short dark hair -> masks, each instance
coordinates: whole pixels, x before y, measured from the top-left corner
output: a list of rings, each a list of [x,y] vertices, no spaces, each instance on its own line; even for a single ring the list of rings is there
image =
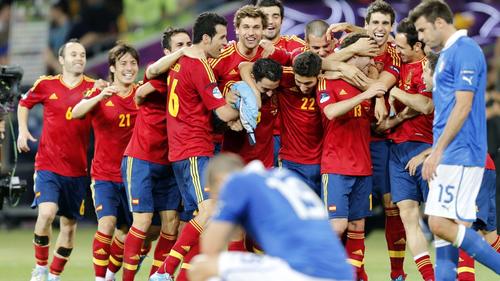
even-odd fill
[[[342,41],[340,45],[340,49],[343,49],[355,43],[360,39],[363,38],[371,38],[368,34],[360,32],[355,32],[348,34]]]
[[[109,50],[108,55],[108,62],[109,66],[116,66],[117,61],[126,54],[130,54],[139,64],[139,55],[136,49],[130,45],[122,42],[117,42],[117,43],[113,48]],[[110,80],[114,82],[114,75],[111,71],[110,74]]]
[[[326,34],[327,31],[329,27],[329,24],[325,21],[320,19],[316,19],[308,22],[305,27],[305,41],[309,41],[309,35],[313,35],[317,37],[321,37]]]
[[[215,13],[211,12],[204,12],[197,17],[194,24],[192,31],[193,38],[192,39],[194,45],[201,42],[204,34],[208,35],[211,39],[216,33],[216,26],[219,25],[227,26],[227,22],[225,18]]]
[[[429,52],[426,56],[428,66],[432,71],[433,74],[436,66],[439,56],[439,55],[433,52]]]
[[[408,18],[404,18],[406,19],[401,20],[398,25],[396,29],[397,33],[401,33],[405,35],[408,44],[413,48],[416,43],[419,42],[422,44],[422,50],[425,46],[425,43],[419,40],[418,37],[418,32],[417,32],[413,22],[411,22]]]
[[[257,60],[254,64],[252,68],[252,73],[254,77],[256,82],[261,81],[264,77],[274,82],[279,81],[282,75],[282,66],[277,62],[271,59],[267,58],[262,58]]]
[[[67,40],[59,49],[58,52],[58,56],[60,56],[64,58],[65,53],[66,45],[70,43],[80,43],[78,39],[74,38]]]
[[[284,16],[284,7],[283,3],[279,0],[259,0],[256,5],[258,7],[271,7],[275,6],[279,7],[282,20],[283,20]]]
[[[242,19],[249,17],[250,18],[261,18],[262,25],[263,29],[268,26],[266,25],[268,24],[266,15],[259,9],[255,6],[251,5],[245,5],[236,11],[234,17],[234,28],[238,28],[241,23]]]
[[[185,29],[181,28],[167,27],[164,31],[162,35],[162,40],[161,42],[162,48],[167,49],[170,51],[172,50],[171,41],[171,37],[175,35],[180,33],[184,33],[188,35],[189,37],[189,33]]]
[[[371,16],[373,13],[377,13],[377,12],[381,13],[385,15],[390,15],[391,19],[391,23],[392,25],[395,21],[395,12],[393,8],[386,2],[382,0],[377,0],[370,4],[367,9],[367,13],[365,18],[365,22],[368,24],[370,22]]]
[[[293,69],[295,74],[306,77],[315,77],[319,75],[321,71],[322,61],[320,57],[315,53],[310,51],[306,51],[295,58],[293,65]]]
[[[427,0],[429,1],[424,1],[418,5],[412,10],[410,12],[409,17],[411,22],[415,23],[420,17],[424,17],[428,22],[434,23],[437,18],[441,18],[449,24],[453,24],[453,14],[450,8],[447,4],[442,1],[438,0]]]

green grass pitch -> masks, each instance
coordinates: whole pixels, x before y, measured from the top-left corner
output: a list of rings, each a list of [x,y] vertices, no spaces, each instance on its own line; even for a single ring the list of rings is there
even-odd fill
[[[0,230],[0,280],[5,281],[28,281],[34,264],[32,241],[32,230],[28,229],[20,229],[11,231]],[[85,281],[94,280],[92,263],[91,248],[93,235],[95,231],[95,227],[86,224],[77,230],[76,246],[61,278],[64,281]],[[366,267],[370,281],[376,281],[389,280],[389,261],[386,248],[386,244],[383,232],[379,230],[371,233],[366,242]],[[499,280],[500,278],[488,269],[476,263],[476,281],[492,281]],[[407,251],[405,263],[405,269],[408,275],[407,281],[420,281],[421,279],[416,267]],[[141,270],[136,278],[139,281],[147,281],[147,278],[152,260],[149,256],[145,261]],[[121,275],[118,275],[117,280],[121,280]]]

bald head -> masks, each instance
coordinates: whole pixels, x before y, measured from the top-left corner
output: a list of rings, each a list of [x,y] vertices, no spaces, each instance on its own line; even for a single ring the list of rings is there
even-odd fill
[[[212,198],[214,194],[218,194],[221,185],[228,175],[234,172],[242,170],[245,164],[244,163],[240,156],[232,153],[220,153],[214,157],[210,160],[205,171],[206,177],[206,182],[210,190]]]
[[[305,38],[307,42],[309,35],[312,35],[316,37],[321,37],[326,34],[327,31],[329,27],[328,23],[326,21],[317,19],[319,20],[313,20],[307,23],[305,29]]]

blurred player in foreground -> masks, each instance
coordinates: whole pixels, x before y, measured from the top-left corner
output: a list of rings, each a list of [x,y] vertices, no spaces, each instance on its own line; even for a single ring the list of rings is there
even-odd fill
[[[222,154],[213,158],[209,163],[206,171],[207,183],[211,189],[211,198],[217,202],[216,211],[201,240],[202,256],[197,257],[190,272],[190,280],[196,281],[207,280],[288,280],[352,280],[353,272],[346,260],[346,256],[328,221],[328,216],[321,201],[308,186],[293,174],[285,170],[274,169],[267,172],[261,162],[253,162],[245,167],[241,158],[233,154]],[[223,252],[237,226],[242,226],[262,247],[267,255],[256,255],[252,253],[234,252]]]

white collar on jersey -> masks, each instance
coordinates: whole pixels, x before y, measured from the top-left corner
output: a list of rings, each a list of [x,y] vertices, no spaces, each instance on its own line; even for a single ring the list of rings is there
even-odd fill
[[[460,29],[462,30],[458,30],[453,34],[452,34],[446,42],[443,49],[444,50],[448,48],[456,42],[460,37],[467,36],[467,30],[465,29]]]

